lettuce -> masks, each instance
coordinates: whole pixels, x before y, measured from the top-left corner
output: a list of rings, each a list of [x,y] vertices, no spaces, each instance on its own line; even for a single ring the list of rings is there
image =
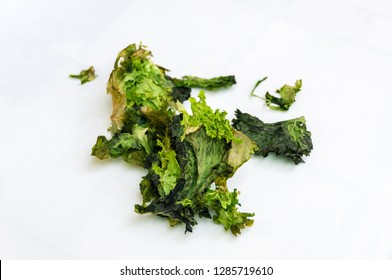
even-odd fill
[[[111,116],[110,138],[98,136],[91,154],[99,159],[120,158],[126,162],[145,168],[146,172],[139,185],[142,200],[134,206],[135,212],[141,214],[154,214],[168,220],[170,226],[181,224],[185,226],[185,232],[192,232],[198,217],[210,219],[235,235],[240,234],[242,229],[252,225],[254,213],[240,211],[237,188],[231,189],[228,184],[228,180],[233,177],[237,170],[255,154],[265,156],[271,152],[289,157],[297,164],[302,161],[302,156],[309,154],[312,147],[310,133],[306,129],[304,117],[273,124],[267,124],[252,116],[238,111],[232,125],[227,118],[227,112],[220,110],[213,110],[207,103],[205,92],[201,90],[196,98],[190,96],[191,88],[195,87],[210,90],[229,87],[235,84],[235,76],[222,76],[209,79],[187,76],[179,79],[170,77],[167,69],[153,63],[151,59],[152,54],[145,46],[132,44],[119,52],[107,85],[107,91],[112,96],[113,110]],[[297,90],[284,87],[280,92],[283,98],[290,91]],[[182,103],[190,101],[190,112],[186,110]]]
[[[213,109],[207,105],[205,93],[200,91],[198,100],[190,96],[191,87],[210,89],[224,88],[235,84],[234,76],[224,76],[208,79],[186,76],[181,79],[172,78],[166,74],[167,70],[153,63],[150,58],[152,53],[143,46],[132,44],[120,52],[117,58],[107,86],[108,93],[112,96],[113,110],[111,117],[112,123],[110,130],[112,136],[109,140],[104,136],[98,136],[97,141],[92,150],[92,155],[100,159],[121,158],[125,161],[146,168],[147,172],[139,185],[142,196],[142,204],[135,204],[135,211],[140,214],[151,213],[168,219],[170,225],[185,224],[185,231],[191,232],[197,223],[196,216],[210,218],[234,234],[239,234],[241,229],[252,224],[250,219],[254,214],[239,212],[238,207],[237,191],[230,192],[226,182],[243,163],[247,161],[257,148],[256,144],[244,134],[234,129],[226,118],[227,112]],[[187,112],[181,103],[189,100],[192,112]],[[230,204],[223,203],[230,198]]]

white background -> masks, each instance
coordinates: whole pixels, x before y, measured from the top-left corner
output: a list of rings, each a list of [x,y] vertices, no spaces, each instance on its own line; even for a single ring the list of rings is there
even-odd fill
[[[22,1],[0,0],[0,126],[1,130],[0,191],[0,259],[392,259],[391,113],[392,41],[392,1],[371,0],[313,1],[298,0],[258,1],[212,0],[192,1],[86,1]],[[139,215],[133,212],[133,205],[141,201],[138,185],[146,170],[125,164],[120,160],[99,161],[89,155],[98,135],[108,135],[106,129],[110,126],[111,101],[105,87],[117,53],[129,44],[143,42],[154,54],[153,61],[171,70],[170,76],[178,77],[189,74],[205,77],[235,74],[238,83],[231,89],[207,94],[207,101],[212,107],[227,110],[231,119],[236,108],[257,116],[268,123],[305,115],[315,148],[304,164],[296,165],[272,155],[266,158],[254,158],[245,164],[229,182],[229,187],[240,189],[241,211],[256,212],[254,225],[236,238],[209,220],[200,220],[193,233],[185,234],[182,225],[171,229],[165,220],[151,215]],[[270,78],[257,89],[260,95],[302,78],[303,88],[289,112],[276,112],[265,107],[262,101],[249,95],[254,83],[265,75]],[[97,80],[82,86],[67,76],[94,65],[99,76]]]

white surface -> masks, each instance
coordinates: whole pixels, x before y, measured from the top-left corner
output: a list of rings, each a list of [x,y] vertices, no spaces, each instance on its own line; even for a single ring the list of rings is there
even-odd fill
[[[391,123],[392,7],[391,1],[362,0],[326,1],[283,0],[275,1],[60,1],[21,1],[1,0],[0,5],[0,145],[2,149],[0,165],[0,259],[193,259],[392,259]],[[238,82],[232,89],[206,95],[211,107],[226,109],[231,118],[236,107],[271,122],[304,115],[314,143],[314,150],[304,164],[296,166],[274,156],[253,159],[243,166],[229,183],[229,187],[241,190],[242,210],[256,212],[254,225],[236,238],[208,220],[200,220],[193,233],[185,235],[183,226],[170,228],[165,220],[149,215],[138,215],[133,212],[133,205],[141,201],[138,185],[145,171],[125,164],[119,160],[99,161],[89,155],[97,136],[107,133],[112,100],[106,94],[105,86],[118,51],[129,44],[141,41],[151,49],[156,63],[172,70],[172,77],[190,74],[207,77],[234,74]],[[249,93],[256,81],[266,75],[270,78],[257,89],[261,94],[302,77],[303,87],[289,113],[269,111],[258,98],[250,98]],[[67,76],[93,64],[99,76],[96,81],[82,86]]]

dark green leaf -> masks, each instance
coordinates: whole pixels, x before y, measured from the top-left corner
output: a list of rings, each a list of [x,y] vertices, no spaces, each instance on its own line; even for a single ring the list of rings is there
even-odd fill
[[[251,139],[256,142],[258,149],[254,154],[266,156],[271,152],[273,152],[277,155],[283,155],[293,160],[295,164],[303,162],[302,156],[309,155],[313,147],[311,137],[311,133],[307,130],[305,118],[301,117],[289,120],[273,123],[265,123],[256,117],[246,113],[243,113],[239,110],[235,111],[236,117],[232,122],[234,127],[244,133]]]

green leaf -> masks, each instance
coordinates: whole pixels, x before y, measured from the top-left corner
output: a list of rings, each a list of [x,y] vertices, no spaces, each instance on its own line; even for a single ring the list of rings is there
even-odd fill
[[[90,68],[80,71],[80,73],[78,74],[70,74],[69,76],[70,78],[79,79],[81,83],[82,84],[95,80],[96,76],[94,67],[92,66],[88,67]]]
[[[209,188],[213,181],[218,175],[219,167],[223,160],[227,150],[227,145],[223,139],[209,138],[206,128],[202,128],[186,136],[184,141],[189,144],[193,150],[196,163],[197,173],[197,179],[194,185],[186,190],[186,194],[183,196],[192,199],[196,193],[204,192],[208,188]]]
[[[96,142],[96,143],[92,148],[92,155],[96,157],[101,160],[110,158],[110,149],[111,145],[107,138],[104,136],[98,136]]]
[[[130,149],[135,149],[139,148],[139,144],[137,140],[132,134],[128,133],[123,133],[116,135],[118,136],[113,138],[108,142],[111,144],[110,149],[110,156],[114,158],[116,158],[120,156],[125,152]]]
[[[146,106],[155,110],[160,110],[167,107],[167,103],[172,97],[171,95],[173,84],[170,80],[166,78],[165,69],[153,63],[149,58],[152,54],[144,46],[132,44],[121,51],[118,55],[112,72],[108,81],[107,90],[112,97],[113,105],[113,112],[111,117],[113,130],[116,132],[122,128],[124,124],[125,114],[126,110],[135,106]]]
[[[160,180],[160,186],[159,184],[158,189],[160,196],[166,196],[175,188],[177,180],[180,177],[181,173],[180,167],[177,161],[176,157],[176,153],[170,146],[170,138],[165,136],[163,144],[158,138],[157,142],[157,146],[161,147],[162,150],[158,152],[159,163],[154,163],[152,167],[153,171],[160,177],[159,182]]]
[[[206,104],[206,97],[204,91],[200,91],[199,95],[198,96],[200,101],[196,101],[196,99],[191,97],[189,100],[191,104],[192,115],[189,116],[186,112],[183,112],[184,116],[182,123],[182,125],[186,127],[185,133],[189,133],[194,131],[201,126],[205,127],[207,135],[212,138],[225,139],[227,143],[233,140],[240,141],[239,139],[234,137],[234,132],[231,126],[229,121],[226,119],[227,113],[224,111],[217,110],[213,111],[211,107]]]
[[[249,218],[254,216],[254,213],[246,213],[238,211],[237,205],[239,205],[238,198],[238,194],[237,190],[232,191],[234,192],[223,191],[219,189],[213,190],[209,189],[203,197],[203,201],[207,208],[211,208],[214,212],[213,219],[215,223],[222,224],[226,230],[230,230],[235,235],[240,234],[242,229],[253,224],[253,220]]]
[[[173,81],[176,86],[192,88],[200,88],[210,90],[216,90],[218,89],[231,87],[232,85],[236,84],[235,76],[221,76],[208,79],[204,78],[200,78],[195,76],[185,76],[181,78],[183,79],[173,79]]]
[[[137,143],[137,148],[143,147],[144,151],[148,154],[152,153],[151,152],[151,145],[150,145],[148,137],[146,133],[147,133],[148,129],[147,127],[143,127],[136,124],[133,128],[133,132],[132,136],[133,140]]]
[[[178,86],[174,86],[172,90],[172,97],[173,101],[178,101],[181,103],[182,103],[190,98],[191,94],[191,89],[190,87]]]
[[[258,148],[256,143],[253,141],[243,133],[240,131],[234,130],[235,137],[242,140],[240,141],[242,142],[234,141],[232,142],[232,146],[228,153],[228,157],[227,162],[229,165],[233,167],[233,172],[234,172],[247,161],[248,161]]]
[[[139,185],[140,187],[140,191],[142,195],[142,206],[140,207],[146,207],[148,203],[159,198],[159,193],[157,188],[153,181],[153,174],[149,172],[146,176],[145,175]]]
[[[258,150],[254,153],[257,155],[267,156],[270,152],[290,158],[296,164],[303,162],[302,156],[308,156],[313,148],[311,137],[311,132],[307,130],[305,117],[301,117],[289,120],[273,123],[265,123],[256,117],[246,113],[242,113],[239,109],[235,113],[236,117],[232,122],[234,127],[238,130],[241,131],[257,144]]]
[[[297,80],[294,86],[291,86],[286,84],[275,92],[280,95],[280,98],[272,95],[268,92],[266,93],[265,97],[266,105],[270,108],[276,110],[287,111],[290,107],[295,101],[296,94],[301,90],[302,84],[302,80]]]
[[[143,166],[147,155],[151,153],[151,146],[150,141],[146,133],[148,129],[135,124],[131,133],[124,132],[115,134],[109,141],[105,136],[99,136],[96,143],[92,149],[92,155],[100,159],[117,158],[121,156],[125,161],[129,163],[134,163]]]

